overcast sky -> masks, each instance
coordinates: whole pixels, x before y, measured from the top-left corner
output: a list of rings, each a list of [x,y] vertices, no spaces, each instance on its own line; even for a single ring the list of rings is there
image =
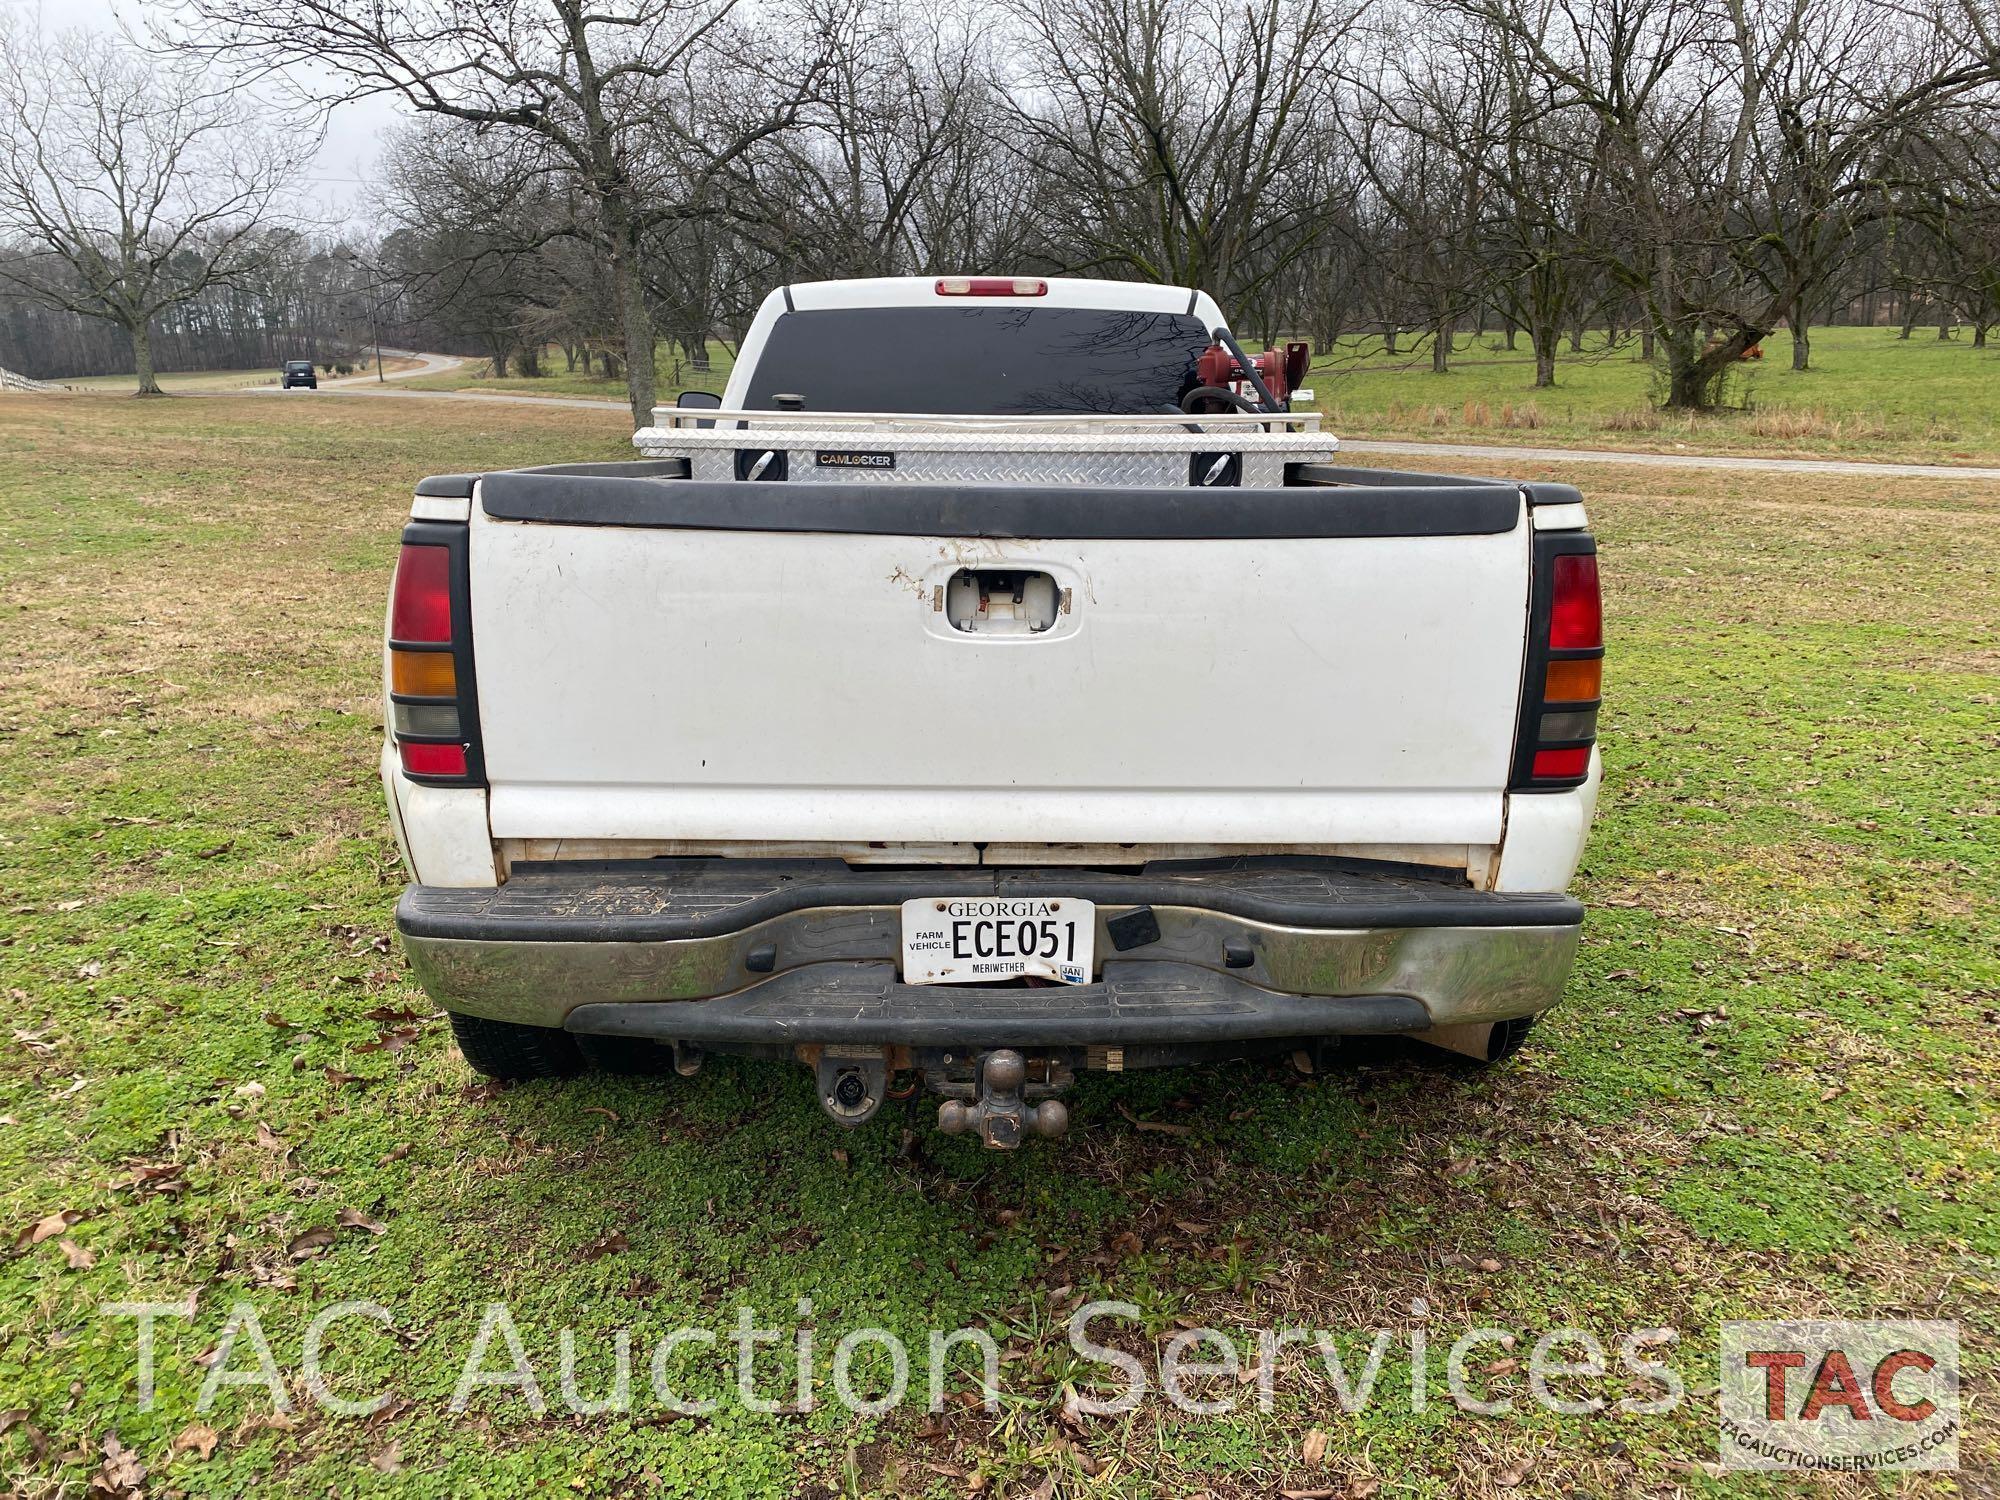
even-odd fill
[[[382,132],[405,118],[389,100],[379,97],[336,107],[327,124],[326,138],[305,185],[313,198],[335,219],[373,218],[366,185],[379,152]],[[30,16],[39,12],[42,29],[52,31],[80,27],[145,36],[148,22],[169,13],[171,8],[154,0],[51,0],[38,6],[33,0],[0,0],[0,4]]]

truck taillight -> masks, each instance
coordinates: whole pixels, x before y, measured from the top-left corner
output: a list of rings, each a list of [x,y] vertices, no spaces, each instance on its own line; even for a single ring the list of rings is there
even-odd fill
[[[1029,278],[981,277],[946,277],[935,280],[935,293],[941,296],[1008,296],[1037,297],[1047,295],[1048,285],[1045,280]]]
[[[483,784],[471,651],[466,526],[455,522],[417,521],[407,525],[393,583],[389,614],[389,724],[404,775],[422,783],[458,786]]]
[[[1601,599],[1595,541],[1585,532],[1535,534],[1533,584],[1529,613],[1530,635],[1512,783],[1516,791],[1567,790],[1587,779],[1601,699],[1604,647]]]

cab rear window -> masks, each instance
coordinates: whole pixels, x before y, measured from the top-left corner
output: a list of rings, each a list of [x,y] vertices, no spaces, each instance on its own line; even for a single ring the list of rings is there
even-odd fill
[[[1198,319],[1186,315],[1053,307],[975,306],[797,310],[778,317],[753,373],[745,404],[752,409],[773,407],[775,395],[799,395],[807,409],[937,414],[1152,413],[1177,409],[1181,397],[1196,384],[1195,362],[1210,340]]]

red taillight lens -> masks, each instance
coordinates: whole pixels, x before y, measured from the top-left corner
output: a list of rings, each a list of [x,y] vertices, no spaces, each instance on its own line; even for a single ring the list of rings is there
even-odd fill
[[[1531,774],[1538,779],[1566,779],[1583,777],[1587,773],[1591,749],[1588,745],[1573,748],[1539,749],[1534,753]]]
[[[1603,671],[1604,641],[1599,569],[1593,541],[1586,535],[1552,532],[1535,537],[1530,618],[1534,633],[1528,645],[1511,785],[1520,791],[1568,791],[1587,779],[1597,733]]]
[[[468,763],[465,745],[461,743],[447,744],[401,742],[399,748],[403,770],[414,775],[445,776],[463,777],[468,774]]]
[[[392,640],[416,643],[449,643],[452,639],[450,593],[451,549],[441,545],[405,544],[401,550],[392,592],[390,633]]]
[[[1027,278],[985,277],[946,277],[935,280],[935,293],[942,296],[1045,296],[1049,290],[1046,280]]]
[[[404,775],[430,785],[482,785],[484,772],[473,669],[468,584],[469,538],[465,524],[413,519],[404,532],[391,590],[388,633],[388,727]]]
[[[1603,645],[1602,616],[1597,559],[1594,554],[1570,553],[1553,558],[1549,646],[1556,650],[1597,648]]]

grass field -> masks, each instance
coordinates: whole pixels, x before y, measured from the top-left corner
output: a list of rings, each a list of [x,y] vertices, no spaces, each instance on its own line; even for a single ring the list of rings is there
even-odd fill
[[[1532,351],[1524,337],[1515,351],[1506,350],[1503,337],[1461,335],[1449,374],[1432,374],[1428,344],[1389,357],[1376,336],[1348,340],[1330,351],[1317,351],[1312,380],[1315,397],[1334,429],[1346,435],[1652,450],[1689,450],[1937,462],[1990,462],[2000,457],[2000,346],[1972,349],[1968,330],[1948,343],[1924,328],[1903,342],[1891,328],[1838,327],[1812,330],[1812,369],[1792,372],[1788,334],[1766,339],[1764,360],[1742,363],[1730,400],[1746,408],[1695,418],[1653,409],[1654,368],[1638,359],[1636,343],[1608,350],[1602,334],[1587,336],[1582,356],[1562,347],[1553,390],[1535,391]]]
[[[1720,1320],[1810,1314],[1957,1318],[1968,1351],[1966,1475],[1825,1481],[1813,1493],[1976,1493],[2000,1458],[1993,1420],[2000,1316],[2000,954],[1999,486],[1578,468],[1603,547],[1611,646],[1604,802],[1580,887],[1592,910],[1572,991],[1517,1062],[1471,1079],[1385,1046],[1317,1073],[1251,1064],[1097,1080],[1077,1095],[1072,1138],[999,1157],[885,1116],[851,1136],[824,1121],[797,1066],[714,1061],[694,1079],[488,1088],[460,1061],[393,947],[390,910],[401,881],[375,778],[381,602],[411,482],[422,473],[620,455],[618,413],[326,399],[0,402],[0,965],[11,1035],[0,1047],[0,1220],[19,1235],[0,1275],[0,1474],[22,1495],[117,1493],[143,1464],[150,1493],[516,1494],[1096,1496],[1796,1494],[1795,1477],[1718,1476],[1712,1391]],[[1090,1295],[1140,1308],[1140,1349],[1179,1326],[1329,1328],[1357,1370],[1374,1327],[1394,1330],[1380,1387],[1408,1389],[1415,1322],[1438,1349],[1476,1322],[1517,1331],[1517,1350],[1476,1363],[1481,1389],[1517,1400],[1513,1417],[1472,1416],[1445,1401],[1434,1361],[1424,1412],[1385,1397],[1346,1417],[1298,1348],[1280,1362],[1269,1414],[1225,1379],[1236,1413],[1063,1420],[1067,1311]],[[733,1328],[739,1306],[789,1330],[808,1295],[821,1375],[843,1329],[991,1327],[1008,1351],[998,1418],[962,1404],[859,1419],[836,1405],[675,1419],[647,1394],[646,1354],[668,1327]],[[1671,1415],[1553,1414],[1527,1401],[1520,1359],[1540,1332],[1674,1328],[1663,1354],[1691,1394]],[[486,1302],[507,1300],[553,1409],[498,1388],[446,1409]],[[196,1411],[204,1369],[235,1303],[252,1307],[296,1398],[289,1413],[252,1385]],[[332,1417],[303,1400],[294,1373],[312,1313],[341,1298],[381,1303],[393,1325],[346,1320],[326,1335],[335,1391],[394,1398],[372,1417]],[[555,1393],[560,1328],[578,1330],[578,1387],[604,1396],[614,1329],[632,1329],[635,1413],[573,1415]],[[156,1404],[137,1409],[132,1322],[98,1307],[145,1299],[192,1311],[159,1320]],[[672,1367],[683,1395],[721,1393],[729,1344]],[[1630,1375],[1577,1385],[1610,1401],[1656,1388]],[[762,1389],[790,1401],[774,1356]],[[240,1338],[227,1369],[257,1369]]]
[[[275,383],[276,371],[272,368],[178,372],[161,370],[156,377],[163,389],[172,393],[188,393],[229,390]],[[70,377],[60,382],[73,390],[98,394],[133,394],[136,378],[131,372],[112,375]]]
[[[190,394],[232,390],[276,384],[278,373],[274,366],[250,369],[213,371],[162,371],[157,373],[158,382],[168,394]],[[75,391],[93,394],[133,395],[136,376],[129,373],[111,375],[71,377],[59,382]],[[412,359],[391,357],[383,361],[383,374],[394,374],[415,364]],[[376,372],[372,359],[363,367],[358,366],[354,374],[372,377]],[[320,371],[322,385],[341,378]]]
[[[471,358],[457,368],[442,374],[412,379],[408,384],[416,389],[465,390],[482,392],[596,397],[622,403],[626,398],[625,378],[607,379],[595,373],[567,370],[560,350],[552,345],[544,352],[541,376],[529,377],[515,372],[501,379],[490,375],[490,361]],[[721,394],[733,367],[734,344],[711,342],[709,371],[695,371],[676,348],[662,343],[656,350],[656,382],[661,404],[670,404],[682,390],[705,390]]]
[[[1461,335],[1449,374],[1432,374],[1427,344],[1389,356],[1376,336],[1353,338],[1317,353],[1310,385],[1331,429],[1347,436],[1509,444],[1986,464],[2000,461],[2000,345],[1975,351],[1968,331],[1946,343],[1924,328],[1903,342],[1895,329],[1840,327],[1813,330],[1813,369],[1794,374],[1787,334],[1766,340],[1764,361],[1744,364],[1730,399],[1745,408],[1695,418],[1658,412],[1652,404],[1653,369],[1636,358],[1636,345],[1608,349],[1602,333],[1587,335],[1581,356],[1563,349],[1553,390],[1536,391],[1530,345],[1508,352],[1500,335]],[[624,382],[562,372],[561,356],[551,349],[542,377],[491,378],[477,359],[446,374],[410,381],[415,387],[624,399]],[[683,389],[722,390],[733,362],[732,346],[716,343],[707,374],[694,372],[662,345],[656,371],[663,404]]]

